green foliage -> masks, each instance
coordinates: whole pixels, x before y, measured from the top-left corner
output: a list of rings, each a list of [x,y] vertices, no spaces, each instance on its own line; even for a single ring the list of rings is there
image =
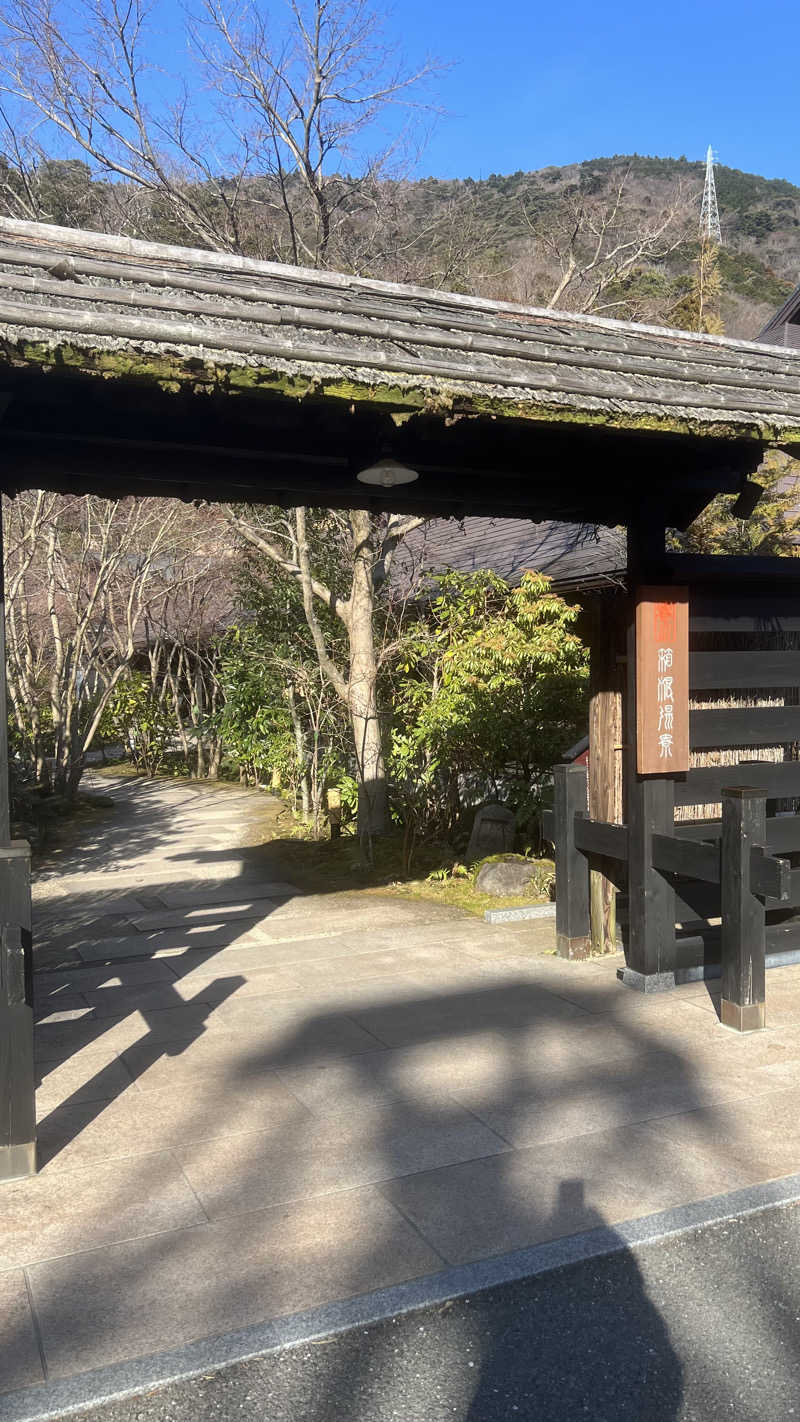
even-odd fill
[[[322,828],[325,787],[336,784],[347,768],[345,746],[352,743],[345,707],[322,673],[297,582],[257,555],[245,549],[239,579],[239,601],[248,623],[230,633],[224,653],[223,689],[226,702],[221,728],[226,746],[252,779],[260,779],[268,770],[279,770],[282,783],[310,817],[316,833]],[[306,510],[307,543],[314,572],[340,599],[348,595],[347,552],[341,516],[324,509]],[[342,665],[347,663],[346,630],[341,620],[325,605],[316,604],[316,617],[330,655]],[[248,521],[256,527],[262,519],[266,530],[284,530],[285,514],[279,509],[247,510]],[[347,824],[348,800],[343,796],[344,820]]]
[[[331,783],[339,790],[341,799],[341,822],[344,827],[355,823],[357,818],[359,789],[357,778],[342,771]]]
[[[748,299],[773,306],[777,309],[793,289],[793,284],[777,276],[749,253],[723,247],[718,254],[719,269],[723,288],[727,291],[732,291]]]
[[[420,833],[446,832],[460,812],[459,780],[496,794],[502,785],[507,799],[523,802],[582,727],[586,712],[587,654],[572,628],[578,611],[551,591],[549,578],[528,572],[514,590],[492,571],[471,574],[447,573],[440,578],[437,594],[408,638],[398,663],[394,689],[394,723],[389,760],[393,800],[404,823]]]
[[[225,746],[251,779],[259,781],[274,769],[280,771],[282,781],[292,785],[297,775],[297,757],[290,716],[282,685],[270,657],[266,653],[263,631],[258,626],[231,628],[222,646],[219,675],[224,697],[219,726]]]
[[[778,224],[776,218],[766,209],[760,208],[753,211],[742,213],[738,223],[738,231],[744,235],[751,237],[758,241],[762,241],[775,230]]]
[[[154,694],[149,678],[141,673],[131,673],[117,685],[108,704],[103,720],[104,727],[110,739],[118,739],[127,747],[136,767],[151,777],[158,774],[163,768],[174,730],[174,722],[168,707]]]
[[[445,574],[432,608],[437,659],[437,689],[418,714],[418,730],[435,750],[437,757],[464,771],[480,771],[499,780],[510,761],[533,773],[550,767],[578,725],[583,711],[586,654],[572,628],[577,612],[551,591],[548,578],[526,572],[519,587],[511,589],[491,571],[467,575]]]
[[[759,175],[746,173],[720,164],[716,166],[716,181],[718,197],[721,209],[742,212],[788,200],[800,203],[800,188],[783,179],[767,179]],[[592,159],[580,164],[581,171],[608,174],[619,169],[628,169],[633,177],[645,179],[669,179],[695,177],[702,183],[705,165],[703,160],[689,160],[684,156],[676,158],[634,154]]]
[[[433,883],[443,883],[453,879],[472,879],[473,875],[468,867],[457,861],[450,865],[439,866],[427,875],[427,881]]]
[[[102,222],[108,199],[109,188],[106,182],[94,178],[89,167],[78,159],[43,159],[28,169],[24,180],[19,170],[0,152],[0,191],[4,196],[3,209],[13,215],[34,212],[38,220],[69,226],[93,226]]]
[[[800,202],[800,188],[783,179],[766,179],[760,175],[747,173],[720,164],[716,171],[716,186],[721,209],[745,212],[754,207],[763,207],[780,199],[792,199],[795,203]]]

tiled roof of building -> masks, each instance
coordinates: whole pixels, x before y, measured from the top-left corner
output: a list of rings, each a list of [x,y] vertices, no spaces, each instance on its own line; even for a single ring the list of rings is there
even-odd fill
[[[602,586],[621,582],[625,578],[626,558],[625,534],[616,529],[550,521],[539,523],[518,519],[468,517],[464,519],[433,519],[408,536],[397,554],[393,579],[396,587],[407,589],[421,574],[433,574],[447,570],[469,572],[485,568],[491,569],[512,585],[517,585],[526,569],[548,574],[558,588]]]

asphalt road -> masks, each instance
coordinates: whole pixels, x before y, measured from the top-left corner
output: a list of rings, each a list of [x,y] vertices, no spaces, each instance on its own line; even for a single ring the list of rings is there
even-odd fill
[[[500,1287],[457,1302],[230,1367],[224,1371],[79,1414],[88,1422],[197,1422],[202,1419],[262,1419],[266,1422],[514,1422],[518,1419],[545,1419],[549,1422],[620,1422],[624,1419],[693,1422],[784,1422],[800,1414],[800,1205],[779,1207],[629,1252],[574,1265],[538,1279]]]

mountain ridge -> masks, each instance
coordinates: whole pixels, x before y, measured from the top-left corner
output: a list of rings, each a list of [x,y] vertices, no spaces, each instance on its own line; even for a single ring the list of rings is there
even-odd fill
[[[702,160],[633,154],[604,156],[512,174],[494,173],[485,178],[445,179],[425,176],[407,184],[412,205],[428,216],[443,203],[464,201],[468,195],[478,212],[478,226],[493,223],[498,228],[500,256],[529,234],[531,220],[543,217],[569,196],[596,194],[624,177],[629,198],[645,212],[666,198],[668,190],[683,187],[687,201],[696,206],[698,225],[705,166]],[[723,239],[720,256],[725,324],[730,335],[753,336],[800,281],[800,187],[783,178],[769,178],[719,164],[714,166]],[[672,277],[679,278],[691,268],[687,254],[666,264]]]

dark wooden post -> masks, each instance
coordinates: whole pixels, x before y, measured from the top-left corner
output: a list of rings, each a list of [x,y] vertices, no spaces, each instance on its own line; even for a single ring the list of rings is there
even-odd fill
[[[10,798],[9,775],[8,727],[6,683],[5,583],[2,510],[2,499],[0,495],[0,849],[10,843]]]
[[[637,770],[636,641],[635,595],[637,586],[661,578],[665,555],[665,536],[663,524],[647,522],[628,530],[628,576],[631,595],[628,628],[624,738],[625,748],[623,793],[628,836],[628,924],[625,943],[626,965],[619,975],[625,984],[645,992],[669,990],[674,987],[675,925],[675,891],[652,863],[652,835],[674,833],[674,781],[668,776],[641,776]]]
[[[30,853],[28,843],[21,842],[0,848],[0,899],[4,921],[0,925],[0,1182],[36,1172],[36,1144],[33,1001],[30,902]]]
[[[35,1082],[33,1048],[32,940],[31,931],[30,849],[26,841],[11,842],[6,693],[5,628],[5,596],[3,574],[2,520],[0,512],[0,1182],[36,1172],[35,1121]]]
[[[586,815],[588,800],[586,768],[582,765],[560,764],[553,767],[556,898],[556,925],[557,949],[560,956],[574,959],[588,956],[591,948],[590,929],[590,885],[588,859],[575,845],[574,822],[576,813]]]
[[[746,787],[722,789],[721,890],[721,1022],[726,1026],[742,1032],[756,1030],[765,1027],[765,901],[751,892],[751,852],[754,846],[764,845],[766,834],[766,797],[762,791]]]

